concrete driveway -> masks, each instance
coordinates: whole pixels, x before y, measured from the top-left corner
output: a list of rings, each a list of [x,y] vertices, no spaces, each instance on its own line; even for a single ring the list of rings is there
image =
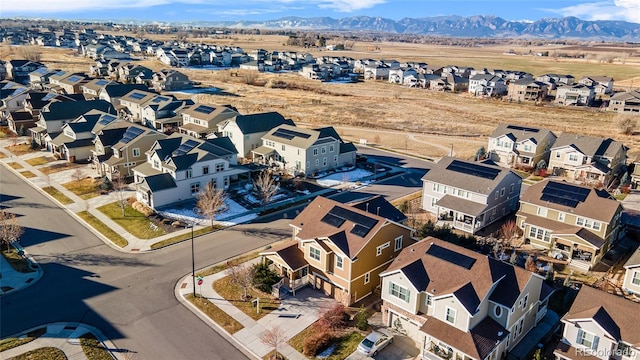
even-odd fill
[[[346,360],[361,360],[365,359],[388,360],[406,360],[415,359],[419,356],[420,352],[413,340],[404,335],[395,334],[393,342],[381,351],[374,357],[369,357],[356,351],[347,357]],[[388,330],[390,334],[392,330]]]

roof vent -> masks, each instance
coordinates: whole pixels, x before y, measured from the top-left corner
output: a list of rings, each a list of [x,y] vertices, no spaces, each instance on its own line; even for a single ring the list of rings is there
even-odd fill
[[[414,252],[416,250],[413,248],[412,247],[411,252]]]
[[[503,335],[503,331],[498,331],[497,336],[499,336],[499,337]]]

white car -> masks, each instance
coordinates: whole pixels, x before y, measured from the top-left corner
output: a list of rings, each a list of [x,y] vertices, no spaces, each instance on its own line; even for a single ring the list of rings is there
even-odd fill
[[[393,341],[393,335],[389,335],[381,332],[373,331],[358,345],[357,349],[359,352],[364,354],[368,356],[374,356],[378,354],[378,352],[384,348]]]

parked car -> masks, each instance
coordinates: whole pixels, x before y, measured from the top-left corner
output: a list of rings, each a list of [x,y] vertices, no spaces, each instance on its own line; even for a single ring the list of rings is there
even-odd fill
[[[373,331],[358,345],[357,350],[362,353],[369,356],[374,356],[378,354],[378,352],[384,348],[393,341],[393,335],[389,335],[381,332]]]

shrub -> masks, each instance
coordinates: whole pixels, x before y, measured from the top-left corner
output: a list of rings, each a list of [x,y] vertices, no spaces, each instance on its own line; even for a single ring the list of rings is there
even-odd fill
[[[107,191],[111,190],[113,189],[113,185],[109,178],[105,176],[100,186],[100,189]]]
[[[35,150],[39,148],[39,146],[35,139],[32,139],[30,143],[30,148],[31,150]]]
[[[345,306],[341,304],[337,304],[337,305],[330,309],[325,312],[321,317],[316,324],[324,328],[331,330],[335,330],[340,329],[346,327],[348,318],[349,317],[347,312]]]
[[[254,270],[253,285],[258,289],[266,293],[270,293],[273,285],[280,281],[280,276],[275,272],[269,269],[268,265],[263,263],[259,263],[254,266]]]
[[[320,350],[324,348],[330,344],[334,337],[330,332],[316,332],[313,336],[309,337],[304,341],[303,346],[303,354],[307,356],[314,357],[318,352]]]
[[[368,326],[369,326],[368,321],[368,313],[365,309],[363,305],[362,307],[362,304],[355,318],[355,325],[358,329],[363,331],[367,330]]]

